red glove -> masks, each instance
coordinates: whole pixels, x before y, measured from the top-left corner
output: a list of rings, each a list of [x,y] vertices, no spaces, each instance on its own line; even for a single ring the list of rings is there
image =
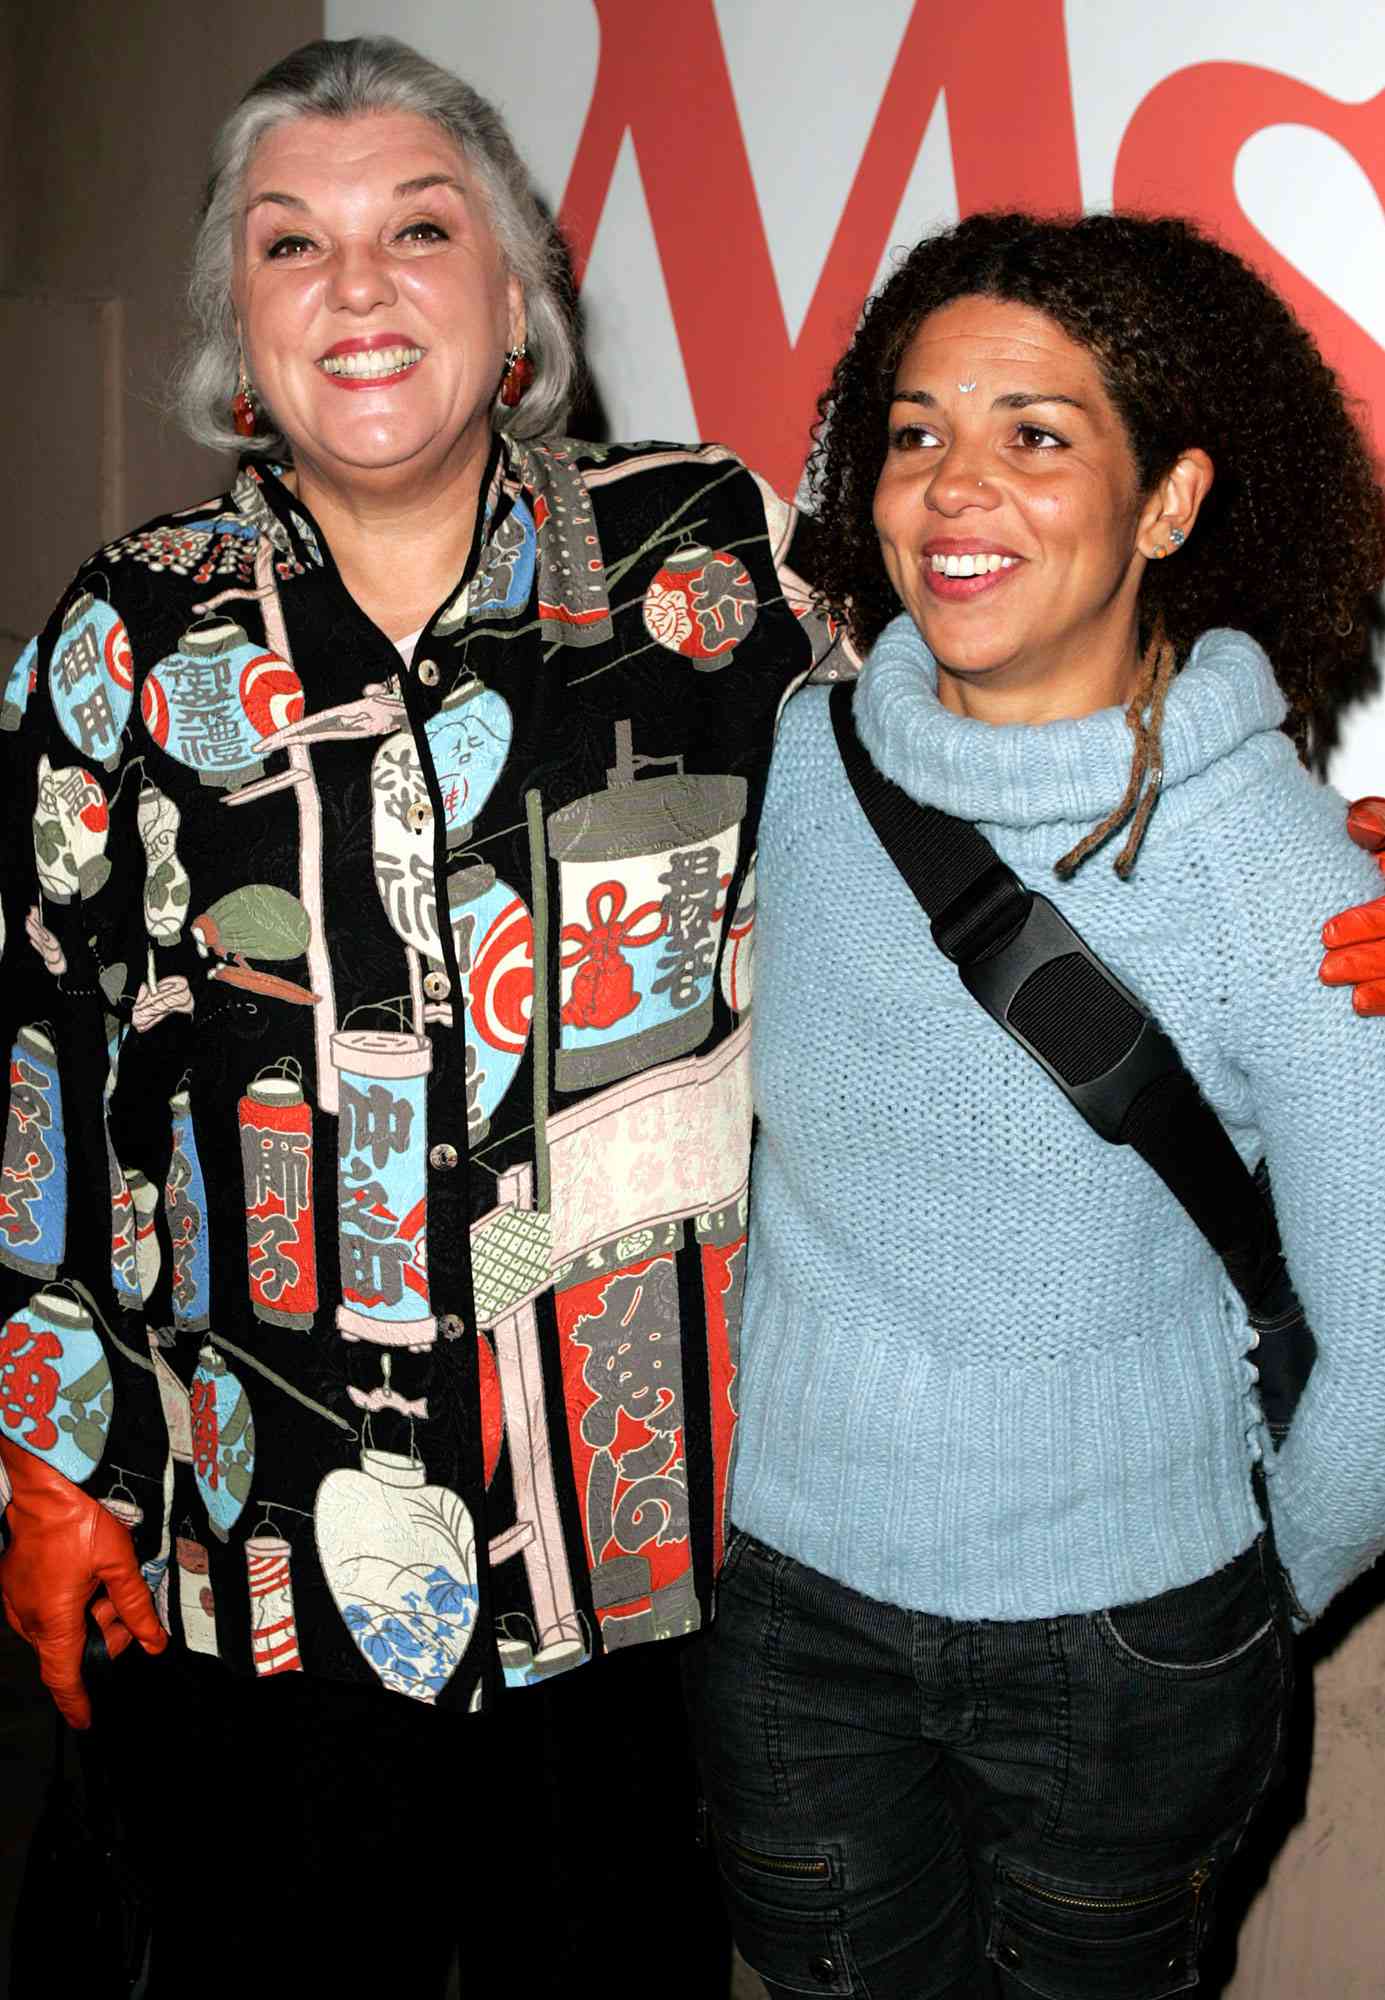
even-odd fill
[[[1355,906],[1330,919],[1323,927],[1323,942],[1328,949],[1319,970],[1320,980],[1330,985],[1353,985],[1353,1006],[1359,1014],[1375,1016],[1385,1014],[1385,895],[1362,905]],[[1381,871],[1385,875],[1385,798],[1367,797],[1356,801],[1348,808],[1347,829],[1353,841],[1375,855]]]
[[[0,1597],[8,1623],[38,1654],[41,1677],[62,1714],[75,1729],[90,1727],[91,1710],[81,1677],[85,1610],[89,1602],[112,1658],[136,1639],[151,1655],[161,1653],[169,1642],[139,1568],[130,1534],[107,1510],[38,1456],[0,1439],[0,1453],[14,1490],[5,1520],[11,1542],[0,1562]]]

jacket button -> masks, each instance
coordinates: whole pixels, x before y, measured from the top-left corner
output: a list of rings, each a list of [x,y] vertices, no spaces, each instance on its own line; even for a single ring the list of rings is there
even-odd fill
[[[461,1338],[465,1331],[465,1322],[461,1315],[448,1313],[441,1316],[438,1321],[438,1328],[443,1338],[450,1341]]]
[[[824,1955],[810,1960],[809,1970],[813,1978],[821,1984],[826,1985],[832,1982],[836,1977],[836,1966],[832,1958]]]
[[[438,1170],[452,1170],[458,1165],[459,1157],[457,1149],[448,1142],[441,1142],[431,1147],[428,1157],[431,1166]]]
[[[997,1946],[996,1953],[996,1958],[1003,1966],[1013,1969],[1023,1965],[1023,1955],[1018,1946],[1011,1942],[1006,1941]]]
[[[427,801],[419,800],[408,807],[406,817],[409,827],[416,832],[421,832],[426,829],[433,817],[433,808]]]
[[[423,989],[426,996],[432,1000],[439,1001],[447,998],[450,992],[449,980],[445,974],[438,972],[428,972],[423,979]]]
[[[417,664],[416,672],[419,682],[426,687],[432,688],[438,685],[440,678],[440,671],[436,663],[430,659],[425,659]]]

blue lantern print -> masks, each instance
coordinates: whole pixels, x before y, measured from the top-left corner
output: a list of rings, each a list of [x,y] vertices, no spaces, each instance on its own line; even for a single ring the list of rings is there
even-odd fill
[[[448,848],[461,844],[488,799],[504,765],[513,736],[513,714],[503,697],[472,677],[450,693],[436,714],[424,725],[443,801]]]
[[[49,676],[54,711],[66,736],[80,752],[112,769],[118,764],[120,739],[132,708],[134,675],[129,637],[123,622],[110,606],[83,590],[68,604],[51,660]]]
[[[427,1182],[426,1078],[432,1066],[432,1049],[426,1037],[385,1031],[345,1030],[332,1036],[332,1056],[339,1073],[338,1207],[341,1301],[336,1314],[337,1327],[346,1337],[385,1346],[430,1347],[435,1339],[436,1323],[430,1307],[426,1252]]]
[[[146,678],[141,695],[141,715],[153,740],[178,762],[195,771],[203,784],[234,790],[260,776],[263,769],[255,750],[260,740],[303,716],[304,691],[291,665],[251,641],[243,629],[228,618],[208,618],[184,633],[177,650],[161,659]]]
[[[67,1200],[66,1141],[59,1079],[53,1041],[38,1027],[30,1024],[21,1029],[12,1050],[10,1065],[10,1095],[0,1180],[0,1263],[34,1278],[55,1278],[62,1263],[66,1238]]]
[[[30,640],[12,667],[6,683],[0,709],[0,730],[16,732],[21,726],[36,679],[37,638]]]
[[[207,1229],[207,1203],[204,1178],[198,1154],[188,1092],[182,1091],[170,1099],[173,1145],[164,1200],[173,1260],[172,1293],[175,1325],[181,1332],[204,1332],[210,1324],[210,1262]]]
[[[239,1379],[227,1367],[219,1352],[210,1344],[200,1349],[199,1362],[190,1386],[194,1478],[206,1508],[212,1531],[224,1542],[243,1510],[250,1495],[255,1463],[255,1429],[249,1399]]]
[[[374,859],[378,886],[390,920],[405,941],[424,951],[437,942],[434,913],[421,909],[416,887],[420,872],[430,880],[432,865],[432,809],[415,739],[403,729],[384,739],[373,760],[371,774]],[[513,733],[513,714],[503,697],[472,677],[452,691],[424,729],[443,801],[448,849],[464,844],[506,761]]]
[[[425,1703],[435,1702],[461,1663],[475,1630],[478,1601],[475,1528],[465,1503],[450,1489],[430,1483],[420,1460],[365,1447],[358,1468],[332,1470],[321,1483],[314,1508],[315,1537],[323,1574],[352,1640],[385,1687]]]
[[[84,1483],[98,1467],[105,1451],[114,1398],[108,1362],[88,1311],[77,1301],[61,1292],[41,1290],[0,1329],[0,1434],[43,1459],[76,1484]]]

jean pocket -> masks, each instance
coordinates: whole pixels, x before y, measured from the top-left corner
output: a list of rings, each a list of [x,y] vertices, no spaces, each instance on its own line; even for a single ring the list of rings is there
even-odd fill
[[[796,1993],[849,1996],[856,1991],[855,1974],[841,1910],[817,1899],[837,1881],[831,1857],[818,1852],[760,1849],[715,1829],[714,1843],[736,1944],[747,1964],[768,1984]]]
[[[1201,1870],[1154,1889],[1096,1890],[1030,1877],[999,1863],[987,1953],[1014,1981],[1048,2000],[1154,2000],[1194,1987],[1202,1900],[1208,1876]]]
[[[1096,1613],[1093,1621],[1105,1644],[1127,1666],[1160,1678],[1186,1679],[1216,1675],[1240,1663],[1275,1632],[1277,1602],[1266,1572],[1263,1537],[1230,1564],[1188,1585],[1176,1587],[1151,1599]]]

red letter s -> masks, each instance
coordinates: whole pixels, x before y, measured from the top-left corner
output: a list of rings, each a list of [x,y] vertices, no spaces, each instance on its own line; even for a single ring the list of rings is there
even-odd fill
[[[1340,143],[1360,165],[1385,203],[1385,92],[1361,105],[1345,104],[1278,72],[1230,62],[1195,65],[1168,77],[1143,100],[1124,135],[1116,167],[1115,200],[1118,207],[1185,214],[1199,221],[1266,275],[1316,337],[1327,360],[1372,411],[1377,451],[1385,446],[1385,352],[1355,320],[1273,248],[1242,212],[1235,194],[1234,170],[1241,147],[1258,132],[1281,123],[1314,127]]]

